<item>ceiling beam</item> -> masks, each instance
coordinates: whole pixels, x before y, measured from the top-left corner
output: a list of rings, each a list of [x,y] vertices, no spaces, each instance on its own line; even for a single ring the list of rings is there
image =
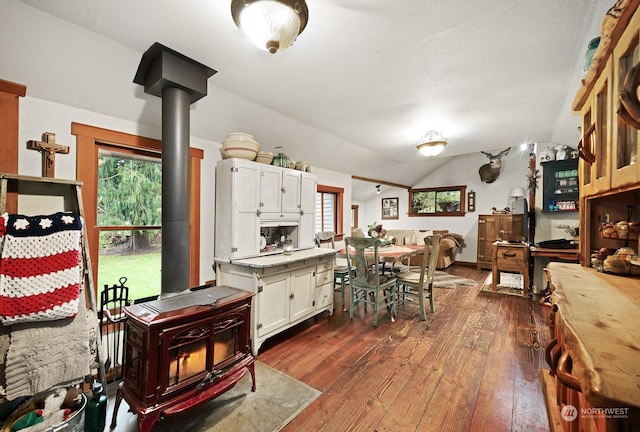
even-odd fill
[[[412,188],[409,186],[391,182],[369,178],[358,176],[352,175],[352,179],[369,182],[384,185],[400,188],[406,189],[408,190]]]

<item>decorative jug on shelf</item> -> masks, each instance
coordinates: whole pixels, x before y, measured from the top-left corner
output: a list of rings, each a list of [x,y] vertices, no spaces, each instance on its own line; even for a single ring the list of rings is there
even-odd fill
[[[541,151],[540,154],[539,161],[541,162],[545,162],[552,161],[556,159],[554,150],[549,148],[546,149]]]
[[[568,146],[565,145],[555,146],[556,154],[556,160],[564,160],[568,158],[568,154],[567,152]]]
[[[289,158],[283,153],[278,153],[278,155],[274,157],[273,162],[272,160],[272,165],[287,168],[289,168]]]

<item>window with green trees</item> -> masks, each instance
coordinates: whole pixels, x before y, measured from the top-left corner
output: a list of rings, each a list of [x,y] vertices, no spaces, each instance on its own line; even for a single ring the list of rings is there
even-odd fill
[[[130,154],[101,149],[99,153],[98,166],[97,215],[100,255],[98,273],[98,286],[100,290],[105,285],[119,284],[122,276],[127,278],[126,285],[130,288],[131,300],[155,296],[160,293],[161,279],[160,275],[161,261],[161,249],[162,167],[160,158],[141,154]]]
[[[409,199],[410,207],[409,216],[463,216],[465,213],[465,194],[466,186],[451,186],[449,187],[409,189]]]

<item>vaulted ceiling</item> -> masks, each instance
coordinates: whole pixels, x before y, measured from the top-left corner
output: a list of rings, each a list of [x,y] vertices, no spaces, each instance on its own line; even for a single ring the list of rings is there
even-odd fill
[[[219,71],[209,79],[209,95],[192,106],[191,135],[219,143],[231,131],[251,132],[267,151],[279,146],[295,160],[307,159],[310,165],[411,186],[449,157],[482,150],[491,151],[530,142],[553,142],[574,146],[578,139],[578,118],[573,116],[569,106],[580,80],[587,41],[598,35],[599,24],[613,0],[448,0],[307,0],[310,18],[306,29],[288,51],[272,55],[254,48],[235,25],[230,14],[230,0],[63,0],[0,0],[0,78],[27,84],[28,95],[139,123],[160,125],[160,99],[146,94],[132,81],[141,56],[156,41]],[[418,154],[415,145],[422,134],[429,129],[439,129],[450,141],[442,155],[428,160]]]

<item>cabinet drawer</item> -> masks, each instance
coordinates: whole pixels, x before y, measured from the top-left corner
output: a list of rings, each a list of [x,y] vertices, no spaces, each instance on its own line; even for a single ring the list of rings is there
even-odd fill
[[[333,272],[334,271],[330,270],[329,271],[319,272],[316,273],[316,287],[327,284],[331,282],[332,284],[333,280]],[[320,267],[319,265],[318,268]]]
[[[316,310],[321,309],[333,304],[333,283],[329,283],[317,287],[315,293],[315,304]]]
[[[500,248],[500,246],[497,250],[497,265],[499,269],[511,269],[515,270],[520,269],[526,267],[528,261],[528,257],[527,250],[523,248]]]
[[[325,261],[317,264],[317,273],[325,272],[333,269],[334,268],[334,264],[333,261]]]

